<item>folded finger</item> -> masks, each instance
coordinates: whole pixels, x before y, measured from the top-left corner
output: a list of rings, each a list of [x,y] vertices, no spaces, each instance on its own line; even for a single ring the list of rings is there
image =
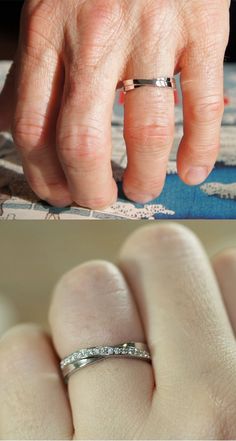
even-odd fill
[[[114,345],[130,341],[145,342],[145,337],[137,309],[131,294],[119,270],[114,266],[105,262],[91,262],[74,269],[63,278],[58,285],[55,292],[50,312],[50,320],[54,343],[59,356],[63,358],[76,350],[98,345]],[[142,431],[151,401],[153,386],[153,377],[151,364],[143,361],[112,358],[94,364],[76,372],[70,377],[68,387],[76,439],[117,439],[131,439],[137,431]]]
[[[183,57],[183,66],[181,70],[181,83],[183,95],[184,121],[184,135],[179,148],[178,157],[178,171],[181,178],[184,182],[190,185],[196,185],[202,183],[208,176],[212,170],[216,161],[219,152],[220,144],[220,132],[224,106],[223,69],[223,65],[225,50],[227,44],[228,34],[227,30],[229,21],[227,7],[225,10],[226,13],[222,15],[221,10],[217,11],[217,5],[210,6],[215,11],[209,11],[209,17],[219,17],[221,24],[221,29],[215,32],[215,23],[206,23],[204,30],[204,43],[196,36],[194,41],[187,48]]]
[[[0,393],[1,397],[0,416],[0,439],[42,439],[72,439],[73,433],[71,414],[64,385],[62,381],[58,367],[58,361],[49,339],[40,329],[32,325],[20,325],[7,332],[0,341]]]
[[[120,22],[116,15],[117,2],[106,2],[84,2],[77,18],[77,31],[76,35],[68,33],[68,43],[65,49],[65,82],[64,95],[57,130],[58,153],[65,173],[67,177],[72,197],[79,205],[88,207],[92,209],[103,208],[113,203],[117,196],[117,188],[112,175],[111,160],[112,141],[111,132],[111,120],[116,88],[118,83],[121,58],[116,42],[120,33],[118,26]]]
[[[63,85],[63,67],[59,55],[59,43],[53,39],[51,34],[52,26],[45,27],[46,17],[43,2],[36,12],[28,12],[31,3],[27,1],[22,20],[21,33],[17,61],[15,108],[12,128],[14,140],[21,154],[25,174],[33,190],[40,198],[58,206],[64,206],[71,203],[71,199],[64,174],[57,156],[55,141],[55,129],[61,98],[61,92]]]
[[[143,228],[132,235],[128,240],[121,251],[120,264],[122,270],[125,275],[138,303],[141,312],[145,330],[152,353],[157,388],[157,399],[164,390],[180,387],[179,379],[183,378],[196,382],[204,368],[211,360],[216,365],[220,362],[218,353],[226,353],[229,348],[235,345],[231,328],[210,263],[202,247],[194,235],[187,229],[177,225],[163,225]]]

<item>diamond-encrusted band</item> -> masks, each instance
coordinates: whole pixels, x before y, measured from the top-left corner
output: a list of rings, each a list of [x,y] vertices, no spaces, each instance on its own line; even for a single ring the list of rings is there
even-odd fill
[[[113,346],[97,346],[78,350],[74,352],[62,360],[60,364],[63,376],[66,382],[73,373],[82,368],[90,364],[93,364],[104,359],[113,357],[116,358],[129,358],[142,360],[146,361],[151,362],[151,357],[150,353],[146,344],[142,343],[129,342]]]
[[[147,86],[162,88],[170,88],[175,90],[176,88],[176,81],[174,77],[158,77],[160,78],[152,79],[132,79],[124,80],[123,82],[124,92],[125,94],[130,91],[140,87]]]

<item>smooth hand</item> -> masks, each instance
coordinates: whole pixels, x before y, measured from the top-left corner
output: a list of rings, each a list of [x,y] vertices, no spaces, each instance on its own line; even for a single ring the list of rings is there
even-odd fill
[[[192,233],[180,226],[172,225],[148,226],[134,233],[123,246],[119,261],[119,268],[107,262],[92,262],[84,264],[64,276],[57,286],[50,310],[51,339],[38,327],[31,325],[17,326],[6,334],[0,342],[0,439],[70,439],[93,440],[142,439],[146,440],[167,439],[236,439],[236,298],[235,294],[236,278],[236,250],[226,251],[214,260],[213,268],[199,242]],[[99,345],[116,345],[127,341],[147,342],[152,356],[152,365],[144,361],[112,358],[84,368],[73,374],[69,380],[68,394],[59,369],[59,360],[79,349]]]

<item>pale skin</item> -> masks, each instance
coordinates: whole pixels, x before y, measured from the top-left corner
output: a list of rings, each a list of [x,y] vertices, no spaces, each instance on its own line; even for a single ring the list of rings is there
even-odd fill
[[[172,76],[180,71],[184,103],[184,135],[179,147],[178,160],[178,172],[181,179],[189,185],[199,184],[205,180],[215,164],[220,144],[220,128],[224,106],[223,99],[223,61],[229,33],[229,0],[184,0],[26,0],[22,18],[21,35],[15,63],[0,97],[0,130],[12,129],[14,139],[22,158],[25,174],[31,187],[39,197],[56,206],[65,206],[74,202],[90,208],[103,208],[113,203],[117,197],[117,186],[112,176],[111,161],[111,117],[115,91],[121,80],[132,78],[155,78],[159,76]],[[147,88],[130,92],[125,98],[124,137],[128,156],[128,165],[125,172],[123,186],[126,196],[133,201],[143,203],[150,201],[161,193],[165,181],[167,164],[174,137],[174,98],[172,90]]]
[[[175,224],[149,226],[138,230],[128,238],[121,249],[118,266],[98,261],[83,264],[65,275],[56,287],[49,313],[51,337],[34,325],[20,325],[8,331],[0,341],[0,439],[232,439],[236,439],[236,315],[236,250],[223,251],[211,263],[198,239],[187,229]],[[86,368],[73,375],[69,382],[68,395],[58,369],[59,360],[78,348],[104,344],[116,344],[128,340],[148,342],[152,356],[152,365],[136,360],[110,359]]]

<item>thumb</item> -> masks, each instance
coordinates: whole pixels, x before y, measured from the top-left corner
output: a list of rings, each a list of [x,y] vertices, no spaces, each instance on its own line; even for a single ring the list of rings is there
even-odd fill
[[[14,107],[14,101],[15,79],[15,62],[14,62],[11,67],[6,79],[4,86],[0,94],[0,131],[10,131],[12,122]]]

